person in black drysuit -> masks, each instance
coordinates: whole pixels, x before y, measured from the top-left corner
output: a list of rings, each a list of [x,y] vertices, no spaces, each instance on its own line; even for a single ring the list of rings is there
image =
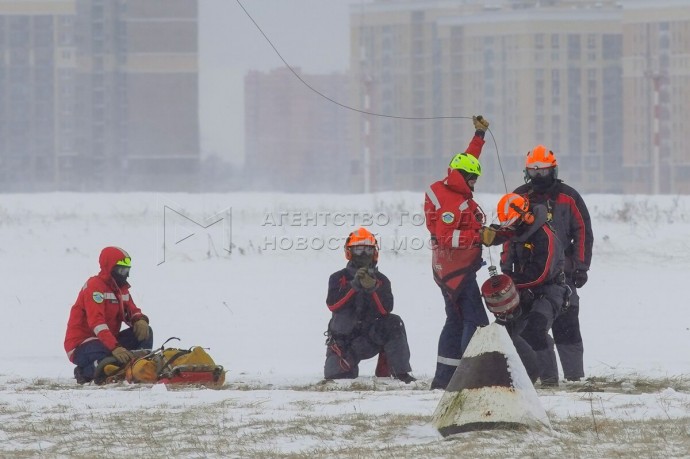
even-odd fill
[[[380,355],[376,373],[378,377],[389,375],[406,383],[416,380],[410,373],[410,353],[403,321],[399,316],[391,313],[393,309],[393,296],[389,279],[377,269],[378,249],[375,237],[367,229],[361,228],[349,235],[345,247],[347,267],[330,275],[326,303],[332,314],[328,327],[327,349],[324,370],[325,379],[357,378],[359,371],[358,365],[360,361]]]
[[[563,246],[548,223],[546,208],[541,205],[530,206],[525,198],[513,193],[504,196],[499,204],[498,216],[503,228],[510,227],[514,234],[504,243],[501,258],[501,271],[512,279],[520,296],[520,304],[516,311],[507,316],[497,316],[498,321],[505,324],[530,378],[534,382],[540,378],[543,386],[553,385],[553,381],[547,379],[553,353],[550,345],[548,333],[557,317],[567,308],[570,291],[565,282],[565,276],[563,272],[564,258]]]
[[[565,253],[565,261],[564,270],[567,284],[572,291],[569,308],[554,321],[552,329],[553,338],[558,352],[565,380],[578,381],[585,376],[583,360],[584,349],[579,320],[580,299],[577,290],[586,284],[592,257],[593,234],[590,216],[584,200],[576,190],[558,178],[558,166],[555,154],[542,145],[538,145],[528,153],[525,166],[525,184],[515,189],[514,193],[527,197],[531,205],[542,204],[547,207],[547,219],[564,247]],[[549,380],[558,382],[558,369],[554,354],[547,371]]]

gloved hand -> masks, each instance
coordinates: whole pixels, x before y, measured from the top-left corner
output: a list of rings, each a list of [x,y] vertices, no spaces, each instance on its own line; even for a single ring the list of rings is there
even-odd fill
[[[366,290],[372,290],[376,285],[376,278],[369,274],[368,270],[365,270],[364,273],[359,280],[362,287]]]
[[[351,285],[354,290],[359,291],[364,287],[361,284],[361,280],[366,274],[368,268],[366,267],[360,267],[355,273],[354,277],[351,282]]]
[[[572,276],[573,278],[573,282],[576,288],[580,288],[585,285],[588,279],[588,275],[586,270],[582,270],[578,269],[573,272]]]
[[[138,319],[133,325],[133,331],[135,336],[139,342],[146,340],[149,336],[149,325],[147,321],[142,319]]]
[[[121,346],[117,346],[112,352],[113,357],[115,357],[120,363],[125,364],[131,360],[134,356],[130,351]]]
[[[523,308],[528,307],[532,305],[535,299],[535,295],[533,291],[530,289],[524,289],[520,291],[520,304]]]
[[[488,247],[492,245],[496,236],[496,230],[490,227],[482,227],[480,230],[480,239],[483,245]]]
[[[508,319],[503,315],[496,315],[495,318],[495,322],[500,325],[505,327],[507,325],[508,321]]]
[[[479,131],[484,132],[488,129],[489,125],[489,124],[488,120],[487,120],[480,115],[477,115],[472,117],[475,129]]]

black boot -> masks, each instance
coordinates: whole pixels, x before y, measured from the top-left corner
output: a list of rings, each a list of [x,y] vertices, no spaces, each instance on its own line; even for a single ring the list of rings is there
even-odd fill
[[[416,378],[408,373],[401,373],[403,374],[395,375],[394,378],[399,380],[405,383],[406,384],[408,384],[417,380]]]
[[[90,378],[85,377],[82,373],[81,369],[79,367],[75,367],[74,370],[74,376],[76,380],[77,383],[81,385],[88,383],[92,381]]]

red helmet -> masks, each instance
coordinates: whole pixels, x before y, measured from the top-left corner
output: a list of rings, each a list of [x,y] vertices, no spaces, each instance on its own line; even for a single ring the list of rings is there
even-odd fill
[[[345,255],[347,260],[352,260],[352,248],[360,246],[373,248],[373,260],[375,263],[378,259],[378,254],[379,250],[378,243],[375,237],[371,232],[361,226],[359,229],[349,234],[345,244]]]

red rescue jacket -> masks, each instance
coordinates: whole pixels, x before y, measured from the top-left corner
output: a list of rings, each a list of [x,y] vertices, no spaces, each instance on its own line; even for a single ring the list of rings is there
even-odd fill
[[[107,247],[102,250],[99,259],[101,269],[98,275],[89,278],[80,291],[76,301],[71,310],[67,325],[64,347],[71,362],[73,358],[73,353],[77,346],[85,342],[98,339],[111,351],[119,345],[117,339],[123,322],[130,326],[139,319],[149,320],[134,303],[129,292],[129,284],[119,288],[110,273],[117,262],[127,256],[126,252],[116,247]]]
[[[447,177],[443,180],[433,183],[426,192],[424,207],[427,227],[432,237],[436,242],[433,247],[433,267],[435,280],[444,287],[454,292],[461,287],[462,281],[468,272],[475,272],[480,268],[482,249],[479,232],[485,222],[485,215],[473,198],[472,192],[459,171],[449,168]],[[479,158],[485,141],[479,136],[475,135],[465,152]]]

